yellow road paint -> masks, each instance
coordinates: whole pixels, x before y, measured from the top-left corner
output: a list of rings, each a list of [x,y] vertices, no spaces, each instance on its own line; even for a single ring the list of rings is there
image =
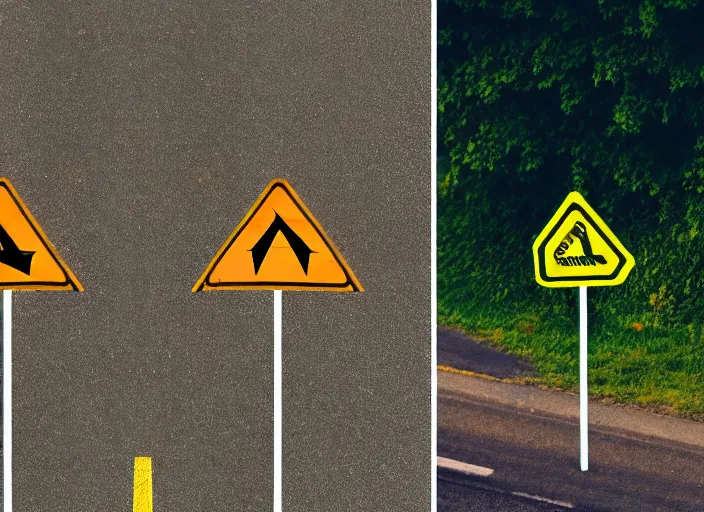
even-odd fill
[[[133,512],[153,512],[152,485],[152,466],[151,457],[136,457],[134,464],[134,483],[133,506]]]
[[[467,370],[462,370],[454,368],[449,366],[441,365],[437,365],[437,369],[440,371],[446,371],[444,372],[455,373],[475,377],[482,378],[487,380],[503,382],[507,379],[502,379],[487,375]]]
[[[531,385],[537,383],[541,387],[538,381],[530,377],[517,377],[499,378],[485,374],[466,370],[457,369],[453,367],[442,365],[437,365],[437,370],[452,373],[479,378],[486,380],[512,384],[520,384]],[[548,389],[547,387],[543,387],[543,389]],[[556,390],[561,388],[552,388]]]

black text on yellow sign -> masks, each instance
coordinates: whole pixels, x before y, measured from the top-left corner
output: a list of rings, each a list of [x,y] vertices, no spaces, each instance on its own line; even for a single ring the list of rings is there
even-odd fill
[[[635,264],[634,258],[625,248],[605,223],[578,192],[571,192],[547,225],[538,236],[533,245],[534,261],[536,279],[539,284],[548,287],[610,286],[623,283]]]

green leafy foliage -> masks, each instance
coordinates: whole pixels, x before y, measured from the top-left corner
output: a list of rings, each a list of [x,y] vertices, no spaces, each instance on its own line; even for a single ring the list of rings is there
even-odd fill
[[[704,321],[704,32],[704,7],[694,0],[592,1],[586,2],[535,0],[440,0],[438,16],[438,179],[438,287],[441,318],[459,317],[468,328],[503,327],[510,339],[513,326],[497,325],[516,314],[536,315],[538,325],[550,325],[557,345],[542,338],[551,348],[535,346],[534,338],[517,330],[510,349],[545,358],[543,374],[569,381],[575,376],[576,290],[545,289],[535,283],[531,248],[534,239],[570,191],[577,190],[584,195],[636,259],[636,266],[623,286],[590,289],[590,314],[594,322],[594,340],[612,332],[614,360],[624,367],[610,379],[598,373],[601,389],[635,398],[635,388],[618,384],[643,347],[626,340],[626,329],[635,322],[649,329],[666,329],[655,337],[674,352],[688,339],[686,328],[700,334]],[[704,385],[704,362],[699,361],[671,371]],[[667,387],[666,378],[641,382],[644,394],[656,384]],[[628,351],[617,352],[620,340]]]

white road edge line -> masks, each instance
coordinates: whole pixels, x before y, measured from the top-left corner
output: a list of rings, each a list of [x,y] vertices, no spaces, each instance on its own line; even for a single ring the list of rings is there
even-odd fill
[[[492,469],[474,465],[438,456],[437,459],[437,467],[440,468],[456,471],[464,474],[485,477],[492,475],[495,471]]]
[[[566,508],[573,509],[574,505],[568,502],[563,502],[529,494],[520,492],[511,492],[511,494],[517,496],[529,499],[543,502],[559,506]]]

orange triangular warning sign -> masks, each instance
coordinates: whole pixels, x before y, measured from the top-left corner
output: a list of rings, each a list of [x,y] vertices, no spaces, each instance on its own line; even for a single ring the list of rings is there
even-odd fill
[[[83,287],[57,252],[8,180],[0,177],[0,289],[23,290],[62,290],[83,291]]]
[[[363,288],[335,246],[292,188],[285,180],[277,179],[270,183],[216,255],[195,285],[193,291],[228,289],[263,289],[362,292]]]

